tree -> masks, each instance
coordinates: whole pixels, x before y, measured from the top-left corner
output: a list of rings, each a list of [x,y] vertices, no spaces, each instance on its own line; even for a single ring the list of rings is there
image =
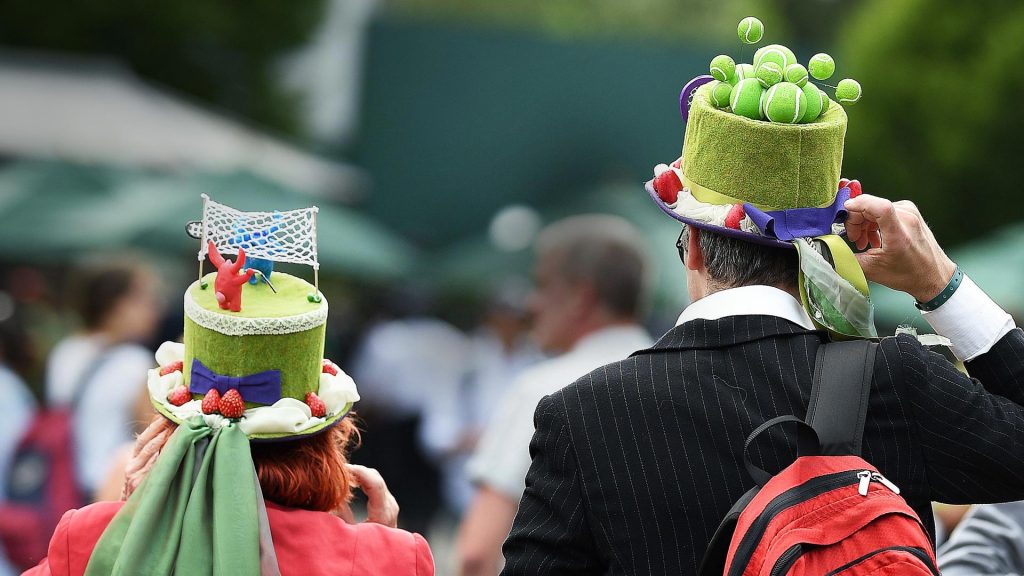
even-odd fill
[[[1024,120],[1021,106],[1024,84],[1024,4],[1009,0],[975,3],[946,0],[869,0],[863,4],[855,19],[843,29],[838,64],[839,73],[859,79],[865,91],[860,103],[848,109],[849,123],[844,169],[848,177],[861,178],[866,192],[916,201],[943,242],[957,243],[1022,217],[1022,213],[1012,202],[1020,187],[1019,167]]]
[[[296,112],[299,97],[286,91],[278,84],[274,68],[279,57],[305,42],[322,16],[323,0],[276,0],[160,2],[139,2],[131,0],[85,0],[70,3],[53,0],[36,0],[31,2],[5,2],[0,25],[0,42],[8,46],[112,56],[123,60],[140,75],[269,127],[294,134],[300,126]]]

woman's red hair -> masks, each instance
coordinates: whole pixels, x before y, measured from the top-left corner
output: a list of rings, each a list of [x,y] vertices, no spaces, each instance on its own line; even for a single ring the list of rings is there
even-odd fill
[[[279,442],[253,442],[251,446],[253,459],[265,500],[289,507],[328,512],[339,508],[351,499],[351,478],[346,467],[348,447],[354,436],[359,437],[351,414],[327,431],[311,437]]]

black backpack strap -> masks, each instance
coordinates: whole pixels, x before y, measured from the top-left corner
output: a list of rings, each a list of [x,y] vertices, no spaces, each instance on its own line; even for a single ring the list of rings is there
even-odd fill
[[[698,576],[721,576],[724,572],[729,547],[738,522],[738,518],[742,512],[750,503],[760,490],[761,486],[755,486],[741,497],[728,512],[716,530],[707,549],[697,572]]]
[[[861,455],[862,443],[875,360],[878,345],[866,339],[822,344],[819,348],[815,365],[813,385],[808,406],[806,420],[817,433],[821,447],[822,455]]]

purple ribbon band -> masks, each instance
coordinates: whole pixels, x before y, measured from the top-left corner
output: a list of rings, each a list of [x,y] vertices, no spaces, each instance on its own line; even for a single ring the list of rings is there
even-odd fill
[[[765,212],[748,203],[743,205],[745,212],[764,235],[788,242],[800,237],[815,237],[832,233],[832,224],[846,221],[847,215],[844,205],[850,194],[850,188],[844,187],[839,190],[834,202],[829,206],[818,208],[800,208]]]
[[[270,370],[239,377],[225,376],[214,372],[204,365],[197,359],[193,359],[191,369],[190,392],[204,395],[212,389],[216,389],[222,395],[232,388],[237,389],[244,401],[270,405],[282,398],[281,380],[280,370]]]

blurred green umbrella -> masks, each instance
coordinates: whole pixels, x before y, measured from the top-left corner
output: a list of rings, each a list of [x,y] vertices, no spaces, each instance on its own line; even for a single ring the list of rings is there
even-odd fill
[[[12,258],[57,261],[70,259],[74,254],[106,249],[144,249],[158,253],[180,253],[198,249],[198,242],[185,234],[185,223],[202,217],[202,192],[218,201],[244,211],[286,210],[310,206],[314,202],[307,196],[247,172],[222,174],[202,173],[160,173],[130,172],[102,167],[84,167],[55,162],[21,162],[0,171],[0,254]],[[408,270],[413,261],[413,249],[400,238],[371,219],[351,209],[330,205],[321,207],[318,217],[318,251],[322,269],[365,279],[395,278]]]
[[[1024,224],[1016,224],[998,230],[987,236],[949,251],[950,257],[982,288],[1004,309],[1015,314],[1024,313],[1024,249]],[[880,286],[872,285],[872,296],[876,309],[876,319],[881,323],[892,324],[910,324],[931,331],[914,306],[913,297]]]

